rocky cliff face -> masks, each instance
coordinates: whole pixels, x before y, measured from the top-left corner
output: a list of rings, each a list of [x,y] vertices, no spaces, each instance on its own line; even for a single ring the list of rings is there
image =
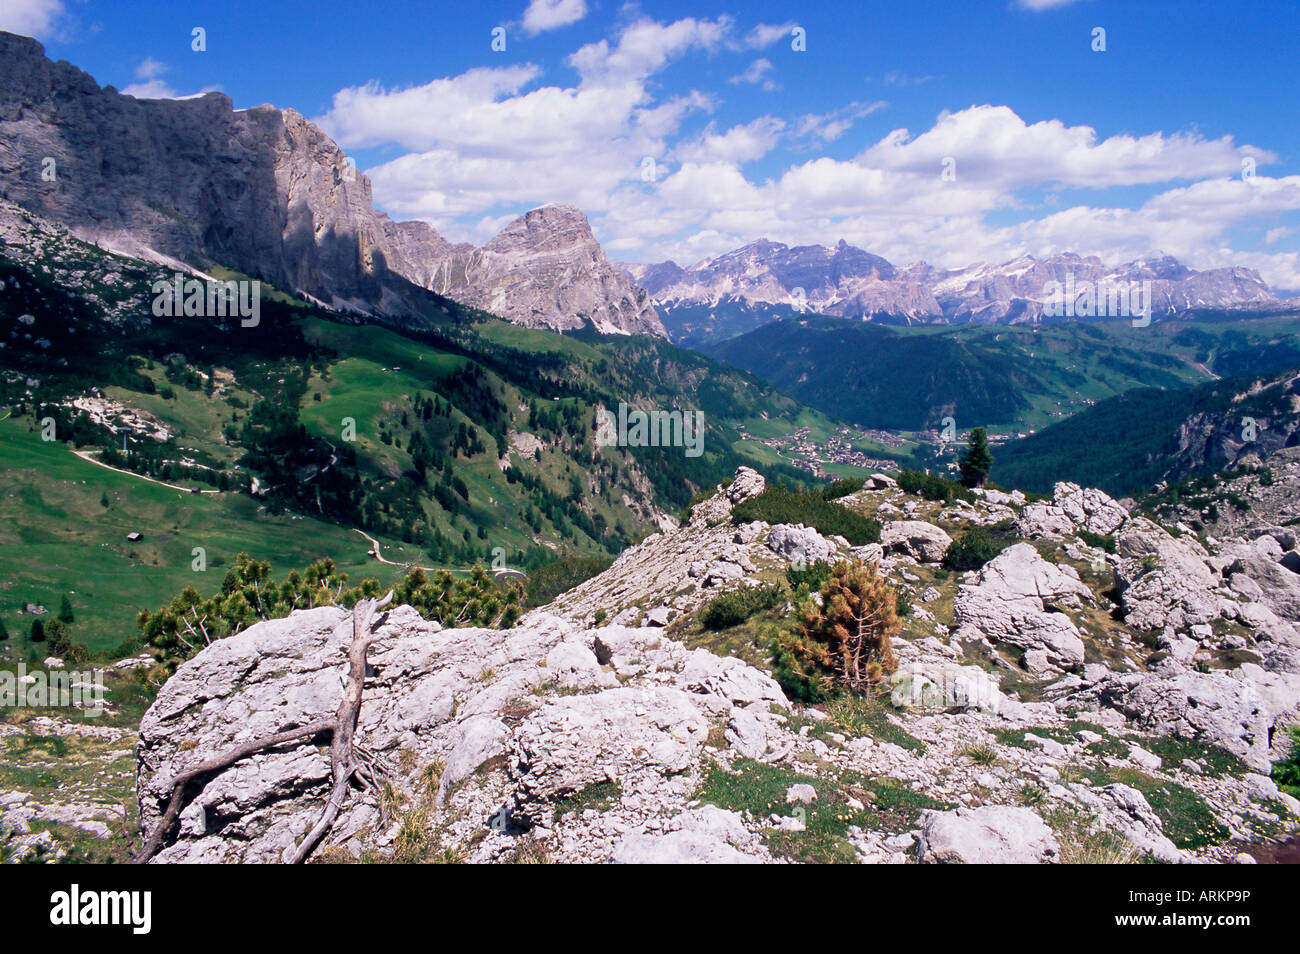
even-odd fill
[[[926,323],[1008,323],[1042,320],[1052,297],[1045,290],[1051,282],[1127,286],[1133,282],[1151,281],[1151,312],[1156,316],[1203,309],[1295,308],[1297,303],[1278,300],[1255,271],[1245,268],[1222,268],[1197,272],[1166,256],[1131,262],[1113,269],[1096,259],[1067,253],[1040,260],[1027,255],[1002,264],[981,264],[945,271],[922,263],[899,269],[886,260],[840,241],[836,247],[807,246],[791,247],[764,239],[685,269],[672,262],[626,266],[630,275],[649,291],[654,302],[668,313],[696,306],[733,302],[787,306],[840,317],[897,319]]]
[[[1300,601],[1268,597],[1250,582],[1289,573],[1286,592],[1300,595],[1292,534],[1237,541],[1214,552],[1132,513],[1101,492],[1061,483],[1049,502],[993,491],[947,506],[908,495],[883,474],[840,503],[883,521],[882,542],[856,549],[802,526],[734,523],[732,507],[764,489],[762,477],[742,469],[730,485],[694,507],[688,523],[632,548],[608,570],[504,631],[440,628],[401,606],[383,620],[371,658],[357,738],[386,785],[352,792],[320,855],[334,861],[369,854],[401,860],[686,862],[853,861],[883,863],[1231,860],[1242,844],[1294,829],[1300,805],[1266,778],[1269,760],[1285,752],[1285,726],[1300,719]],[[314,721],[336,708],[350,621],[344,611],[325,607],[262,623],[204,649],[166,684],[141,724],[138,775],[141,819],[155,821],[175,773],[229,746]],[[894,647],[901,663],[890,693],[870,702],[799,705],[753,659],[766,650],[743,633],[712,635],[695,621],[699,609],[717,593],[758,584],[786,567],[851,555],[874,562],[913,605]],[[328,758],[315,746],[287,747],[255,756],[203,782],[156,861],[273,861],[282,858],[315,820],[327,793]],[[943,540],[990,524],[1015,525],[1022,539],[974,573],[938,575]],[[1115,554],[1091,546],[1079,536],[1084,530],[1117,538]],[[751,661],[714,653],[733,646]]]
[[[334,306],[382,310],[412,307],[401,280],[383,266],[386,236],[372,208],[369,182],[349,167],[344,154],[323,132],[294,111],[263,106],[235,112],[229,98],[216,92],[188,100],[138,100],[98,86],[90,76],[66,63],[51,63],[34,40],[0,33],[0,190],[5,198],[72,229],[80,237],[139,258],[166,256],[198,265],[213,261],[314,296]],[[41,174],[52,168],[53,182]]]
[[[1231,469],[1243,464],[1259,464],[1284,448],[1293,447],[1300,443],[1300,375],[1290,371],[1280,375],[1264,376],[1238,388],[1227,409],[1218,408],[1194,413],[1181,422],[1173,436],[1168,473],[1173,480],[1211,468],[1217,470]]]
[[[427,288],[525,324],[561,329],[580,326],[586,318],[603,331],[664,334],[647,296],[607,263],[580,211],[554,206],[528,213],[482,249],[452,245],[422,222],[397,223],[373,209],[371,185],[324,132],[295,111],[264,106],[234,111],[230,98],[217,92],[186,100],[141,100],[119,94],[68,63],[48,61],[37,41],[0,32],[0,197],[71,229],[76,236],[122,253],[171,267],[176,259],[200,269],[213,262],[315,297],[331,306],[390,316],[420,316],[432,305]]]

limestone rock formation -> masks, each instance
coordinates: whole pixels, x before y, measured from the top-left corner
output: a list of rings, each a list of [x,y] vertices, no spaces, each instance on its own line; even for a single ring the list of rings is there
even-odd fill
[[[789,562],[810,565],[817,562],[833,562],[843,551],[848,543],[840,538],[839,542],[826,539],[815,530],[801,525],[778,524],[772,526],[768,534],[767,545],[771,550]]]
[[[447,246],[441,261],[431,257],[432,273],[420,283],[434,291],[525,326],[569,330],[588,322],[602,333],[667,335],[645,291],[635,286],[624,271],[609,264],[583,213],[570,205],[552,204],[529,212],[515,220],[481,248]]]
[[[918,862],[948,864],[1029,864],[1059,862],[1060,847],[1052,831],[1032,809],[1003,806],[984,806],[976,809],[960,809],[950,812],[927,811],[922,817],[921,830],[916,851]]]
[[[1021,534],[1029,539],[1070,534],[1083,530],[1100,535],[1111,535],[1128,521],[1128,512],[1117,502],[1100,490],[1082,488],[1072,483],[1062,482],[1055,485],[1052,502],[1037,502],[1025,505],[1018,519]]]
[[[1226,583],[1251,579],[1251,556],[1280,565],[1285,528],[1208,552],[1139,516],[1123,519],[1119,564],[1153,555],[1142,575],[1177,559],[1199,564],[1163,610],[1173,621],[1159,632],[1157,653],[1140,625],[1154,603],[1108,604],[1108,581],[1070,566],[1080,523],[1112,509],[1092,491],[1068,491],[1055,501],[1073,529],[1010,547],[966,579],[942,576],[904,552],[873,554],[891,585],[913,592],[883,720],[857,718],[853,709],[798,704],[755,660],[719,655],[694,616],[715,593],[773,578],[809,547],[845,547],[804,527],[733,522],[733,507],[763,490],[762,476],[744,469],[694,508],[685,524],[630,548],[611,568],[504,630],[442,629],[403,606],[388,613],[372,651],[357,740],[384,770],[386,788],[354,791],[320,853],[325,857],[453,857],[488,863],[540,852],[557,861],[770,863],[827,849],[812,816],[823,811],[849,821],[835,847],[839,857],[871,863],[1055,862],[1061,860],[1224,860],[1261,825],[1289,831],[1300,808],[1261,774],[1286,753],[1289,725],[1300,722],[1300,665],[1292,668],[1291,623]],[[227,745],[308,721],[336,707],[349,621],[339,609],[318,609],[263,623],[204,649],[166,684],[140,727],[140,817],[155,821],[173,775]],[[328,759],[313,746],[263,752],[202,783],[156,861],[279,861],[317,816],[328,785]],[[901,511],[914,522],[968,528],[1025,502],[1008,495],[960,509],[917,500],[882,481],[840,501],[847,507]],[[1175,805],[1198,806],[1227,834],[1210,845],[1190,844]],[[900,787],[943,805],[903,816],[876,808]],[[1202,598],[1222,611],[1212,625],[1176,615]],[[1104,634],[1093,608],[1112,609]],[[1156,800],[1150,793],[1168,787],[1180,797]]]
[[[973,582],[961,585],[954,610],[958,640],[980,640],[996,646],[1005,644],[1023,651],[1025,667],[1031,672],[1041,674],[1056,669],[1075,668],[1084,662],[1084,645],[1076,625],[1062,612],[1049,609],[1063,606],[1078,607],[1085,600],[1092,600],[1092,593],[1080,580],[1073,568],[1057,566],[1043,559],[1031,545],[1023,543],[1011,546],[985,565]]]
[[[924,521],[906,520],[888,522],[881,528],[880,543],[886,553],[903,553],[922,563],[938,563],[942,561],[952,541],[950,536],[941,528]]]
[[[1234,754],[1256,770],[1267,771],[1275,754],[1271,749],[1275,739],[1283,745],[1278,728],[1300,721],[1300,677],[1292,674],[1266,674],[1263,670],[1226,672],[1198,672],[1170,662],[1151,673],[1108,673],[1102,680],[1071,697],[1066,705],[1084,708],[1103,706],[1117,709],[1136,724],[1162,735],[1174,735],[1220,747]]]
[[[1208,564],[1206,551],[1195,539],[1187,535],[1177,539],[1149,519],[1138,517],[1128,522],[1117,538],[1120,559],[1115,575],[1126,622],[1140,629],[1155,630],[1170,624],[1178,629],[1195,624],[1204,624],[1219,617],[1223,610],[1223,600],[1216,590],[1219,581]]]
[[[753,469],[741,466],[728,487],[694,506],[686,525],[647,537],[639,546],[625,551],[605,573],[585,582],[557,598],[548,611],[591,622],[600,610],[613,622],[630,625],[639,622],[655,607],[668,607],[675,616],[693,612],[728,587],[753,585],[751,577],[763,567],[781,567],[802,559],[806,563],[832,558],[835,553],[847,554],[848,547],[803,528],[771,527],[759,521],[735,527],[730,520],[733,506],[764,491],[765,479]]]
[[[686,776],[697,770],[710,719],[758,697],[787,707],[784,694],[768,677],[734,660],[712,658],[707,665],[656,631],[605,627],[600,635],[615,648],[611,667],[601,667],[589,647],[595,635],[557,617],[535,616],[529,625],[502,632],[469,628],[443,630],[404,606],[387,614],[372,652],[357,739],[390,773],[389,780],[403,800],[419,800],[426,766],[442,763],[434,807],[450,803],[483,772],[489,773],[477,823],[487,831],[498,815],[512,827],[549,827],[556,804],[566,796],[606,783],[617,785],[624,800],[644,807],[646,816],[687,799]],[[140,811],[145,827],[157,822],[174,774],[230,746],[310,722],[338,706],[343,651],[350,638],[351,616],[336,608],[320,608],[261,623],[212,645],[181,667],[152,705],[140,727]],[[314,821],[327,790],[328,758],[314,746],[301,746],[256,755],[209,780],[182,814],[179,830],[154,860],[161,861],[279,861]],[[354,793],[327,842],[355,853],[388,845],[392,821],[376,791]],[[548,694],[547,685],[574,687],[577,695]]]

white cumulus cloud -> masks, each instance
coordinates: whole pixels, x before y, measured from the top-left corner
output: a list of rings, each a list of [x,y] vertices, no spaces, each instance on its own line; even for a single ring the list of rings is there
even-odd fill
[[[570,25],[583,19],[587,13],[586,0],[531,0],[523,16],[523,26],[526,32],[532,35]]]
[[[52,34],[65,12],[63,0],[5,0],[0,6],[0,30],[17,34],[43,39]]]
[[[426,219],[451,239],[483,241],[516,213],[552,201],[583,207],[610,254],[627,261],[697,261],[762,237],[794,244],[831,244],[841,238],[902,264],[922,260],[944,267],[1069,251],[1097,255],[1112,264],[1163,249],[1195,268],[1247,264],[1283,291],[1300,287],[1292,224],[1300,207],[1300,176],[1269,177],[1262,172],[1279,157],[1265,148],[1183,131],[1144,131],[1103,136],[1095,128],[1054,119],[1027,122],[1009,106],[988,104],[940,114],[927,129],[884,131],[853,155],[827,155],[860,120],[887,107],[884,101],[851,100],[820,113],[779,115],[768,98],[761,115],[737,118],[728,91],[770,78],[771,62],[763,57],[710,93],[670,86],[661,74],[679,59],[733,56],[787,34],[785,25],[743,32],[726,16],[660,23],[641,16],[605,39],[578,47],[566,60],[578,79],[560,84],[534,63],[476,69],[409,88],[389,89],[373,84],[340,90],[319,123],[346,148],[397,147],[402,154],[368,170],[379,204],[397,217]],[[1243,162],[1262,171],[1243,180]],[[726,105],[727,123],[708,117]]]

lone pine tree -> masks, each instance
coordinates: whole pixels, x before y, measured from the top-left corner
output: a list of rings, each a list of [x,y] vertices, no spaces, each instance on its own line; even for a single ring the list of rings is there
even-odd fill
[[[963,484],[968,487],[979,487],[983,485],[989,474],[993,462],[985,427],[976,427],[972,431],[968,440],[967,450],[962,457],[960,463]]]
[[[799,655],[834,674],[833,678],[854,693],[864,692],[869,686],[880,682],[898,667],[890,638],[899,631],[896,594],[870,563],[841,561],[833,568],[829,579],[821,591],[822,606],[809,602],[802,611],[800,637],[795,648]]]

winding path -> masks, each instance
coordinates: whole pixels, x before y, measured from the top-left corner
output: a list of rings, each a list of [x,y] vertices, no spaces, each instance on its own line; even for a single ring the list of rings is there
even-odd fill
[[[423,570],[427,572],[436,572],[438,568],[425,567],[407,563],[398,563],[387,559],[383,556],[380,543],[374,538],[359,528],[353,528],[355,532],[360,534],[367,539],[372,546],[374,555],[378,562],[388,565],[406,568],[414,568]]]
[[[109,465],[98,459],[89,451],[79,451],[73,450],[74,455],[84,460],[113,471],[186,493],[194,493],[196,489],[182,486],[169,483],[141,474]],[[214,489],[197,489],[198,494],[219,494],[223,491]]]

